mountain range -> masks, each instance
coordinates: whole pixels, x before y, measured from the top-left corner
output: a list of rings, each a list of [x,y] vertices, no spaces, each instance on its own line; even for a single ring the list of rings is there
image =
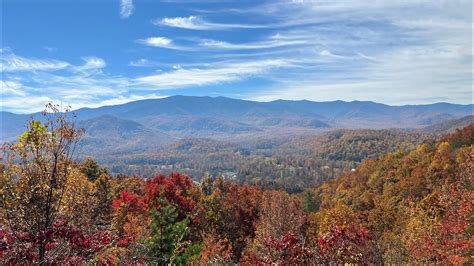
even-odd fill
[[[219,140],[242,141],[250,139],[313,134],[335,129],[358,129],[362,128],[379,129],[390,128],[413,129],[433,131],[441,129],[433,125],[446,122],[446,126],[453,127],[450,123],[466,116],[472,115],[473,105],[463,105],[444,103],[421,105],[392,106],[368,101],[359,101],[347,102],[341,101],[323,102],[278,100],[270,102],[260,102],[218,97],[173,96],[165,98],[135,101],[124,104],[94,108],[84,108],[73,111],[77,116],[78,126],[85,128],[86,134],[83,140],[84,147],[98,147],[102,150],[113,149],[117,152],[138,151],[156,149],[186,138],[207,138]],[[40,118],[42,113],[18,114],[2,111],[0,123],[1,134],[0,141],[13,140],[25,130],[26,121],[31,117]]]

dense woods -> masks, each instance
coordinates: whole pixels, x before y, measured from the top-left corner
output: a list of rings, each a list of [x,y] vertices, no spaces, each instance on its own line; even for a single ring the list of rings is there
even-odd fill
[[[111,263],[137,264],[156,263],[185,264],[209,263],[288,264],[313,263],[323,264],[356,263],[423,263],[453,264],[472,263],[473,235],[473,206],[474,124],[458,130],[438,141],[427,141],[420,145],[408,134],[395,143],[396,138],[386,134],[374,140],[365,133],[334,136],[333,144],[319,157],[300,161],[289,156],[286,162],[279,158],[262,158],[263,162],[246,165],[239,173],[248,173],[241,180],[225,179],[206,174],[198,183],[182,173],[173,173],[146,178],[121,174],[114,175],[91,159],[76,163],[73,156],[75,146],[82,133],[67,116],[60,114],[54,105],[43,122],[31,121],[25,134],[21,135],[17,143],[4,145],[0,189],[0,256],[2,264]],[[354,171],[336,171],[315,182],[304,180],[300,171],[314,171],[313,179],[327,160],[333,160],[335,156],[351,163],[361,162]],[[350,142],[353,148],[343,151],[341,141]],[[390,146],[386,154],[382,155],[383,145]],[[297,181],[297,190],[287,186]],[[286,164],[295,166],[276,169]]]
[[[109,166],[112,172],[151,177],[158,171],[167,174],[178,172],[188,175],[198,180],[207,175],[217,178],[230,179],[240,184],[252,184],[264,188],[283,189],[292,193],[303,192],[305,188],[319,185],[357,167],[364,159],[375,158],[386,153],[401,149],[407,151],[414,150],[419,143],[434,143],[433,135],[397,130],[337,130],[326,134],[301,137],[257,140],[245,145],[232,144],[227,142],[208,139],[184,139],[177,142],[166,149],[153,152],[135,153],[116,153],[100,157],[102,162]]]

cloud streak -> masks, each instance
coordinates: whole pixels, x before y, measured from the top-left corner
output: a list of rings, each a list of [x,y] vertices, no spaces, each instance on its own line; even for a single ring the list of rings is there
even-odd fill
[[[275,25],[271,25],[245,24],[234,24],[216,23],[210,22],[205,20],[200,17],[194,16],[187,17],[176,17],[172,18],[166,17],[162,19],[156,19],[152,20],[152,24],[159,26],[165,26],[193,30],[218,30],[241,29],[259,29],[275,27]]]
[[[311,44],[308,40],[300,39],[278,39],[271,37],[262,41],[242,43],[231,43],[229,42],[211,39],[189,38],[186,45],[181,44],[177,44],[171,39],[164,37],[148,37],[150,38],[136,40],[137,43],[152,47],[164,48],[173,50],[190,51],[194,51],[196,52],[203,51],[228,50],[252,50],[276,48],[281,48],[289,46],[302,46]]]
[[[244,62],[224,63],[217,63],[207,68],[181,68],[168,72],[140,77],[134,80],[136,86],[142,86],[157,89],[170,89],[194,86],[202,86],[232,82],[241,80],[251,76],[266,74],[275,69],[292,67],[291,63],[284,60],[276,59],[271,60],[249,61]]]
[[[153,47],[163,48],[175,50],[181,50],[186,51],[186,50],[190,51],[194,50],[194,48],[175,44],[171,39],[164,37],[148,37],[150,38],[140,39],[136,40],[137,43],[148,46]]]
[[[129,66],[136,67],[155,67],[160,65],[159,63],[148,59],[142,58],[140,58],[140,59],[132,61],[129,62]]]
[[[288,46],[292,46],[308,44],[308,42],[304,40],[269,40],[260,42],[246,43],[242,43],[238,44],[215,40],[209,39],[204,39],[199,42],[200,47],[205,47],[213,49],[239,50],[267,49]]]
[[[83,57],[84,64],[79,66],[73,67],[74,71],[84,72],[97,71],[106,67],[106,62],[102,59],[97,57],[91,56],[89,57]]]
[[[58,60],[48,59],[43,59],[27,58],[16,55],[6,50],[2,50],[0,54],[1,57],[0,62],[0,70],[3,72],[8,72],[31,71],[38,71],[36,70],[45,71],[58,70],[66,68],[70,66],[70,64],[66,62]]]
[[[133,14],[134,8],[133,1],[131,0],[121,0],[120,5],[120,17],[124,19],[129,17]]]

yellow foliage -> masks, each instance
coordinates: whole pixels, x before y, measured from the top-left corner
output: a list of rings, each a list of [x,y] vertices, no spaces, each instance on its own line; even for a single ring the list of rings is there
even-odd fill
[[[60,214],[69,221],[77,225],[86,225],[92,223],[93,213],[97,203],[97,199],[95,196],[96,188],[94,184],[88,180],[86,176],[77,169],[73,169],[71,172],[67,181],[66,187],[61,206]]]
[[[342,204],[337,204],[334,208],[321,210],[320,212],[312,214],[310,217],[310,227],[309,232],[312,232],[311,235],[316,236],[316,235],[320,236],[325,234],[329,231],[332,226],[340,226],[344,228],[357,221],[357,217],[355,212],[351,208],[346,205]]]

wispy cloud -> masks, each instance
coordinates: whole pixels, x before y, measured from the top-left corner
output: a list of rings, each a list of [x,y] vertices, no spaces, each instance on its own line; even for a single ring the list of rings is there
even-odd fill
[[[120,7],[120,14],[121,18],[126,18],[130,17],[133,13],[134,9],[133,1],[131,0],[121,0]]]
[[[209,39],[204,39],[199,42],[200,46],[209,48],[218,49],[242,50],[251,49],[264,49],[280,47],[289,46],[308,44],[308,42],[304,40],[271,40],[258,42],[244,43],[237,44],[228,42]]]
[[[21,83],[15,81],[5,80],[0,80],[0,86],[2,93],[3,96],[7,95],[24,96],[26,95],[25,92],[21,91],[21,87],[22,87]]]
[[[216,63],[206,68],[179,68],[175,70],[158,74],[145,76],[135,79],[136,85],[145,85],[154,89],[169,89],[193,86],[200,86],[224,83],[228,82],[241,80],[249,76],[262,75],[267,73],[274,69],[292,67],[291,63],[284,60],[275,59],[271,60],[251,61],[227,63]]]
[[[303,39],[277,39],[271,36],[261,41],[242,43],[231,43],[229,42],[211,39],[188,38],[186,44],[177,44],[172,40],[165,37],[152,37],[144,39],[140,39],[136,40],[137,43],[153,47],[157,47],[175,50],[188,51],[215,51],[216,49],[221,50],[251,50],[275,48],[290,46],[296,46],[311,45],[313,44]]]
[[[175,44],[171,39],[164,37],[148,37],[150,38],[136,40],[137,43],[142,44],[147,46],[163,48],[175,50],[193,50],[193,47],[189,47]]]
[[[321,56],[328,57],[338,59],[347,59],[348,57],[335,54],[328,50],[323,50],[319,53]]]
[[[119,95],[115,97],[101,101],[92,103],[90,102],[84,102],[78,105],[78,106],[83,107],[92,107],[90,108],[105,106],[122,104],[134,101],[149,99],[155,99],[164,98],[168,96],[154,93],[151,94],[137,94],[123,95]]]
[[[56,52],[58,49],[56,47],[48,46],[43,46],[43,50],[44,49],[49,52]]]
[[[296,62],[305,66],[278,76],[278,83],[270,88],[257,92],[249,92],[248,98],[258,100],[292,99],[331,100],[370,100],[392,104],[405,104],[428,103],[435,101],[466,103],[472,102],[472,25],[472,2],[467,0],[449,1],[438,1],[418,0],[412,1],[396,0],[387,2],[381,1],[276,1],[246,9],[243,13],[275,18],[279,20],[286,19],[289,24],[296,24],[300,18],[308,18],[318,25],[309,24],[289,29],[280,29],[275,38],[283,39],[300,38],[315,44],[315,49],[302,50],[288,47],[289,53],[296,55],[300,51],[300,57],[295,57]]]
[[[2,50],[0,53],[0,70],[3,72],[31,71],[40,70],[57,70],[66,68],[70,66],[70,64],[66,62],[58,60],[48,59],[43,59],[27,58],[18,56],[7,50]]]
[[[89,57],[83,57],[82,59],[84,60],[84,64],[79,66],[75,66],[74,69],[76,71],[84,72],[91,71],[96,71],[106,67],[106,63],[103,59],[96,57],[93,56]]]
[[[178,17],[168,18],[168,17],[161,19],[156,19],[152,20],[153,25],[161,26],[159,25],[165,26],[179,28],[195,30],[224,30],[236,28],[245,29],[253,29],[274,27],[274,25],[254,24],[234,24],[216,23],[210,22],[205,20],[200,17],[194,16],[187,17]]]
[[[468,104],[472,103],[472,74],[471,61],[467,59],[470,52],[461,46],[443,47],[443,48],[419,46],[400,48],[380,54],[377,58],[369,58],[366,64],[350,64],[356,57],[344,56],[345,64],[343,68],[335,62],[330,63],[323,69],[330,69],[330,73],[318,71],[315,67],[309,68],[313,75],[305,75],[304,71],[289,78],[281,77],[279,84],[270,89],[249,93],[247,99],[266,101],[280,99],[290,99],[297,100],[306,99],[319,101],[338,100],[368,100],[393,104],[414,104],[431,103],[435,101],[454,102]],[[357,54],[364,60],[365,55]]]
[[[0,110],[6,110],[17,113],[29,113],[36,112],[44,110],[47,103],[52,102],[59,102],[54,99],[44,95],[39,95],[35,97],[16,96],[5,98],[0,102]]]
[[[50,59],[36,59],[28,58],[16,55],[8,49],[2,49],[2,53],[7,53],[2,58],[2,70],[7,69],[2,74],[2,78],[0,85],[2,92],[2,99],[0,106],[3,109],[18,112],[32,112],[42,110],[47,102],[52,101],[70,104],[75,108],[86,106],[90,106],[104,101],[127,96],[131,93],[128,91],[129,79],[123,77],[107,74],[102,71],[106,66],[106,62],[102,59],[98,57],[92,56],[81,58],[85,62],[80,65],[74,65],[68,62]]]
[[[129,66],[138,67],[155,67],[160,65],[159,63],[148,59],[143,58],[129,62]]]
[[[151,38],[141,39],[137,40],[137,42],[145,45],[157,47],[165,47],[167,48],[171,46],[173,42],[172,41],[172,40],[165,37],[149,37]]]
[[[157,91],[211,85],[240,81],[252,77],[262,77],[278,69],[294,67],[291,62],[284,59],[275,59],[251,61],[227,61],[180,65],[180,64],[167,65],[168,71],[133,78],[110,75],[102,70],[106,67],[106,62],[100,58],[91,56],[82,58],[85,62],[81,65],[74,65],[67,63],[67,67],[60,71],[55,71],[47,68],[31,71],[25,77],[25,72],[8,72],[1,83],[3,99],[0,105],[3,109],[18,112],[32,112],[42,110],[45,104],[50,101],[60,102],[71,105],[75,108],[86,107],[94,107],[109,104],[117,104],[135,100],[162,97],[161,93],[152,92]],[[134,65],[155,65],[156,62],[145,59],[137,61]],[[34,98],[34,101],[24,100]]]

